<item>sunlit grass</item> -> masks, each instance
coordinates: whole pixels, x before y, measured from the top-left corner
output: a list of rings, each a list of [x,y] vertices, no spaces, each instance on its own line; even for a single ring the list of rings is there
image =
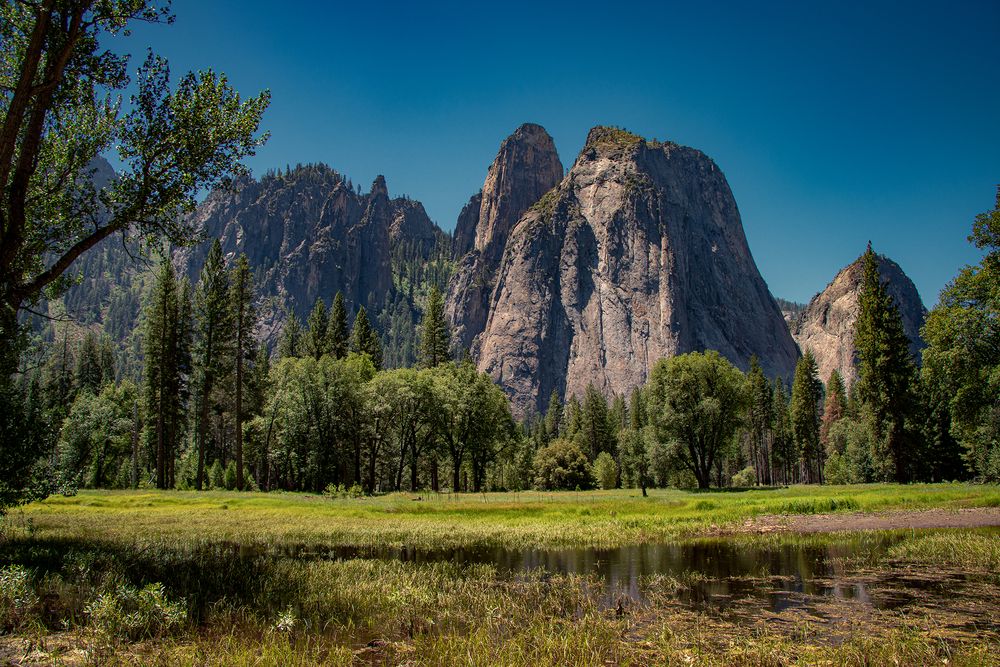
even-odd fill
[[[29,506],[9,517],[7,522],[31,524],[41,535],[70,536],[83,533],[111,538],[132,536],[206,538],[252,544],[323,544],[333,546],[403,546],[421,548],[476,546],[539,547],[593,546],[608,547],[686,537],[724,529],[761,515],[807,514],[898,509],[959,508],[998,505],[999,487],[963,484],[931,485],[872,485],[831,487],[797,486],[782,489],[702,493],[669,489],[652,491],[647,499],[634,490],[544,493],[538,492],[480,494],[396,494],[362,499],[332,499],[309,494],[157,491],[85,491],[74,497],[57,496]]]

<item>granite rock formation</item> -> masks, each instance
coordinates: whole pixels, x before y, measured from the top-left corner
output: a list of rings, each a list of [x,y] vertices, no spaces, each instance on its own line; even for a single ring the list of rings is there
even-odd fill
[[[650,142],[619,129],[599,127],[593,129],[570,172],[523,215],[509,234],[489,302],[488,318],[478,344],[477,364],[507,391],[519,416],[542,409],[551,391],[580,397],[590,382],[607,395],[627,392],[644,382],[650,369],[659,358],[696,350],[715,349],[744,369],[757,354],[767,375],[790,378],[799,353],[779,310],[758,271],[748,247],[736,204],[723,174],[709,157],[696,150],[671,143]]]
[[[453,250],[457,265],[447,294],[446,313],[453,327],[454,343],[463,350],[474,349],[475,340],[486,324],[489,299],[494,287],[495,276],[511,230],[520,217],[543,195],[557,184],[563,176],[563,168],[551,138],[541,125],[523,124],[503,142],[487,174],[482,190],[471,198],[460,214],[454,235]]]
[[[837,369],[849,387],[857,378],[857,363],[853,341],[855,324],[859,313],[859,298],[863,276],[862,260],[860,256],[856,261],[841,270],[827,287],[813,298],[792,326],[792,335],[801,350],[810,349],[816,359],[820,378],[825,384],[833,370]],[[887,284],[887,290],[900,312],[905,332],[910,341],[910,350],[917,362],[924,344],[919,333],[927,313],[914,284],[895,262],[885,256],[877,255],[880,279]]]
[[[324,165],[302,166],[283,174],[269,174],[260,180],[244,179],[231,188],[214,190],[193,214],[195,224],[204,230],[207,238],[219,237],[227,260],[245,252],[254,271],[257,293],[263,298],[261,338],[273,343],[279,334],[286,309],[304,321],[317,298],[322,298],[329,304],[337,291],[342,292],[350,313],[362,305],[374,316],[388,304],[394,290],[392,252],[403,243],[423,253],[444,237],[418,202],[405,198],[390,198],[384,177],[378,175],[367,194],[360,194],[343,175]],[[209,243],[175,252],[174,260],[179,272],[196,281],[209,248]],[[268,307],[267,297],[276,297],[277,307]]]

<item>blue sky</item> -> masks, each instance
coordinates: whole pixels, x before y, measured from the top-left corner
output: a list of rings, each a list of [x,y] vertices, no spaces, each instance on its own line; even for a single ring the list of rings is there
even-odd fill
[[[175,24],[138,28],[129,41],[138,52],[149,46],[169,59],[174,73],[210,67],[223,72],[247,95],[269,87],[274,98],[263,123],[273,137],[250,163],[255,172],[307,162],[325,162],[366,187],[381,172],[391,192],[421,200],[434,221],[449,231],[466,199],[478,190],[501,140],[523,122],[539,122],[553,135],[564,165],[571,165],[591,125],[610,124],[702,149],[720,165],[735,194],[753,255],[773,294],[805,302],[863,250],[867,241],[897,261],[914,280],[928,308],[959,267],[980,257],[965,240],[975,214],[992,207],[1000,174],[1000,2],[775,2],[545,3],[541,2],[361,3],[296,2],[283,6],[257,0],[174,0]]]

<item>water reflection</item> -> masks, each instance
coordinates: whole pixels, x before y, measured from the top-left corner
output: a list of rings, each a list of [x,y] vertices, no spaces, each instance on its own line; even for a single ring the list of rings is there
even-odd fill
[[[366,558],[390,559],[416,563],[451,562],[462,564],[491,564],[504,576],[516,577],[524,572],[540,570],[553,574],[596,575],[603,583],[603,595],[606,606],[613,606],[622,600],[640,601],[652,591],[670,596],[691,607],[725,609],[749,596],[762,601],[774,612],[805,605],[809,598],[819,596],[875,604],[864,582],[850,579],[838,563],[863,551],[868,555],[885,551],[894,539],[887,537],[831,544],[779,544],[762,547],[749,547],[734,540],[715,540],[637,545],[611,549],[580,548],[555,550],[490,548],[475,549],[420,550],[408,548],[333,548],[322,553],[294,554],[337,559]]]

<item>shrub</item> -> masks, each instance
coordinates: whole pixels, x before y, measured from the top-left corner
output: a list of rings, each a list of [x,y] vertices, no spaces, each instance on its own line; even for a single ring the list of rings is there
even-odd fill
[[[110,639],[134,640],[162,636],[179,628],[186,619],[185,604],[168,600],[162,583],[152,583],[140,589],[122,583],[110,591],[100,594],[86,606],[85,611],[95,629]]]
[[[563,439],[556,439],[536,453],[534,461],[535,475],[535,487],[541,490],[574,489],[592,489],[594,484],[587,458],[577,444]]]
[[[597,457],[593,465],[593,475],[602,489],[613,489],[617,487],[618,466],[610,454],[606,452],[601,452]]]
[[[39,600],[34,588],[30,572],[22,566],[14,566],[0,568],[0,628],[7,630],[15,629],[24,623],[36,610]]]
[[[324,495],[330,498],[361,498],[364,494],[363,490],[356,482],[349,487],[346,487],[342,484],[337,484],[329,483],[324,490]]]
[[[225,487],[225,474],[220,461],[217,459],[212,465],[209,471],[209,475],[208,475],[211,488],[216,489],[221,489]]]
[[[756,472],[752,466],[747,466],[732,476],[731,483],[733,487],[744,488],[751,487],[756,485]]]
[[[230,491],[236,489],[237,483],[237,473],[234,461],[230,461],[226,468],[224,482],[225,488]]]

